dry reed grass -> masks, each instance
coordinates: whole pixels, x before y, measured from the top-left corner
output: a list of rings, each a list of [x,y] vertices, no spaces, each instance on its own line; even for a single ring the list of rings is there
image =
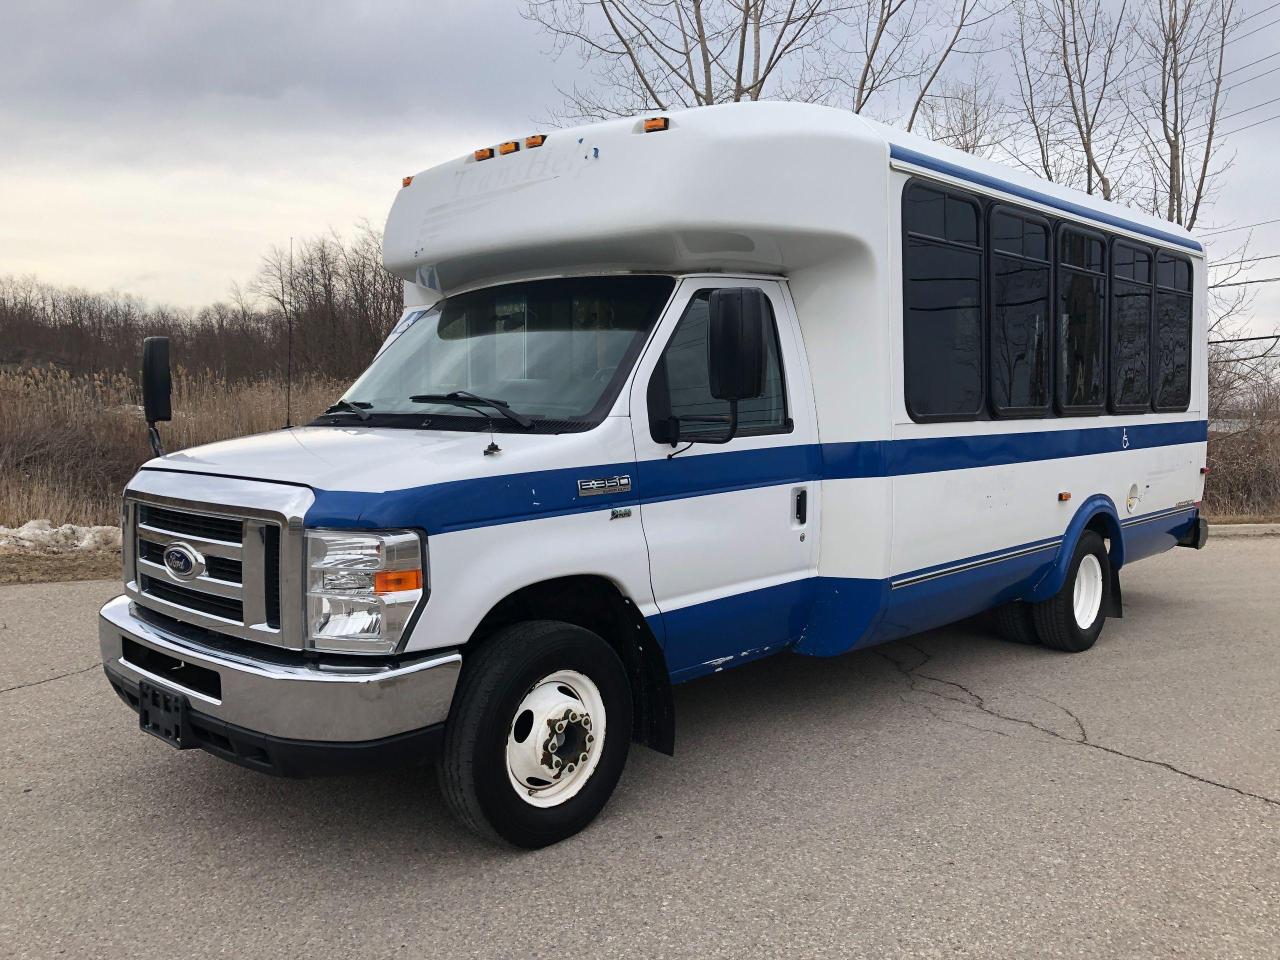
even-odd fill
[[[106,374],[75,376],[51,367],[0,372],[0,525],[17,526],[33,518],[48,519],[54,523],[109,524],[118,522],[120,492],[139,465],[151,457],[136,384],[126,376]],[[160,427],[168,451],[224,439],[278,429],[285,421],[285,390],[282,382],[271,380],[229,382],[207,372],[189,373],[179,369],[174,373],[173,422]],[[342,393],[342,383],[303,376],[293,382],[293,422],[308,421]]]

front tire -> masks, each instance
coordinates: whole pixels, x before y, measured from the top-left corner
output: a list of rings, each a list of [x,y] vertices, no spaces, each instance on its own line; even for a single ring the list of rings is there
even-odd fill
[[[440,787],[451,809],[463,824],[481,836],[527,848],[540,848],[569,837],[587,826],[607,803],[625,764],[631,735],[633,704],[625,669],[613,649],[594,632],[558,621],[530,621],[503,628],[467,657],[447,726],[439,771]]]
[[[1093,646],[1104,625],[1109,602],[1111,575],[1109,559],[1103,538],[1093,531],[1084,531],[1077,544],[1063,586],[1055,596],[1043,602],[1030,605],[1037,635],[1044,646],[1067,652],[1081,652]]]

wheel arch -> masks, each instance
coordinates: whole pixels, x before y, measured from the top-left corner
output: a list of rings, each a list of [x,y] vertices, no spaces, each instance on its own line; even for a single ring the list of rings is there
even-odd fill
[[[603,576],[582,574],[557,577],[529,584],[508,594],[491,607],[478,624],[462,651],[465,670],[467,649],[473,650],[503,627],[527,620],[558,620],[588,629],[605,639],[623,662],[633,693],[634,712],[632,739],[670,756],[674,751],[674,709],[669,673],[661,645],[634,601],[613,581]]]
[[[1124,562],[1124,544],[1121,524],[1114,502],[1106,494],[1095,494],[1084,501],[1073,516],[1067,527],[1052,564],[1025,599],[1035,602],[1043,601],[1055,595],[1065,583],[1071,561],[1083,532],[1090,530],[1096,532],[1108,542],[1108,557],[1112,580],[1111,601],[1113,609],[1110,615],[1119,616],[1119,604],[1118,573]]]

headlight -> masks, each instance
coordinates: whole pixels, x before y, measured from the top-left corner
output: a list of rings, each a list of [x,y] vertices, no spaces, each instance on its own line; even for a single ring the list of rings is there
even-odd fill
[[[308,647],[324,652],[392,654],[400,643],[408,620],[422,597],[425,582],[422,540],[412,531],[386,531],[376,532],[313,529],[307,531],[308,581],[307,593]]]

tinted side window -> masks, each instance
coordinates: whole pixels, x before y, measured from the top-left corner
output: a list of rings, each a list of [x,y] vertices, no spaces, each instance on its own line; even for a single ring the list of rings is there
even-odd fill
[[[1102,242],[1093,236],[1064,228],[1061,237],[1058,295],[1058,337],[1057,396],[1059,409],[1066,414],[1102,413],[1106,398],[1105,276],[1100,273],[1102,266]]]
[[[1043,223],[1004,211],[995,211],[991,219],[991,314],[989,360],[992,409],[999,416],[1044,414],[1049,402],[1049,360],[1052,352],[1049,334],[1050,300],[1050,267],[1047,261],[1047,227]]]
[[[908,235],[904,247],[904,354],[907,409],[915,420],[977,418],[983,404],[982,257],[978,234],[979,207],[965,196],[946,194],[914,184],[904,194],[904,225]]]
[[[1157,285],[1153,339],[1153,375],[1154,408],[1160,411],[1183,411],[1188,408],[1190,397],[1192,318],[1191,265],[1189,260],[1161,252],[1157,257]]]
[[[729,403],[711,396],[709,388],[708,326],[709,316],[709,297],[712,290],[699,290],[688,304],[653,374],[647,396],[651,424],[670,417],[729,416]],[[781,366],[776,323],[770,307],[769,319],[770,335],[766,337],[765,391],[760,398],[740,401],[738,406],[739,435],[783,432],[788,429],[784,382]],[[686,437],[698,434],[719,435],[725,432],[725,424],[689,422],[681,423],[681,434]]]
[[[1111,348],[1110,408],[1115,413],[1140,412],[1150,408],[1150,340],[1152,301],[1150,252],[1118,241],[1113,248],[1112,312],[1110,326]]]

